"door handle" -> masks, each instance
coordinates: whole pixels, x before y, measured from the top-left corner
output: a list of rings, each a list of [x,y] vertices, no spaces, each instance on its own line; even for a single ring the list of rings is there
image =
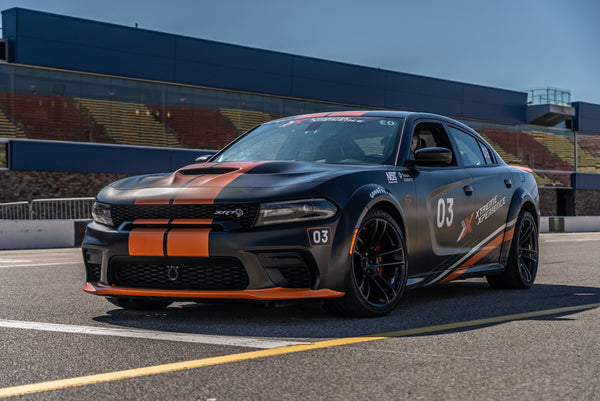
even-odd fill
[[[467,196],[471,196],[473,192],[473,188],[472,185],[467,185],[463,187],[464,192]]]
[[[511,188],[512,184],[512,180],[510,179],[504,179],[504,183],[507,188]]]

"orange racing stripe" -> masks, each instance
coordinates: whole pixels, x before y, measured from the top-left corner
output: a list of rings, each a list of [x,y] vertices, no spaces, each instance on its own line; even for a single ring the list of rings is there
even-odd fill
[[[163,249],[163,245],[165,229],[147,228],[135,228],[130,232],[128,244],[129,255],[134,256],[164,256]]]
[[[465,273],[468,269],[490,253],[503,243],[512,239],[514,231],[514,227],[507,232],[501,234],[496,237],[479,251],[459,267],[439,282],[446,282],[451,281],[459,277]]]
[[[155,199],[149,198],[134,202],[138,204],[213,204],[219,193],[228,185],[236,179],[263,162],[232,162],[219,164],[219,167],[231,167],[240,169],[221,175],[201,175],[190,178],[186,176],[184,180],[182,174],[174,173],[170,180],[161,182],[167,187],[162,190],[157,185],[153,186],[160,194]],[[176,256],[209,257],[209,229],[159,229],[135,228],[129,234],[129,255],[134,256]],[[207,225],[212,224],[212,219],[175,219],[171,221],[164,219],[139,219],[135,223],[146,224],[166,224],[170,225],[195,224]]]
[[[188,229],[182,228],[180,229],[172,229],[167,235],[167,245],[166,256],[200,257],[209,257],[209,235],[210,229]]]
[[[345,116],[348,117],[355,116],[357,117],[362,116],[368,112],[366,111],[346,111],[342,112],[335,112],[328,115],[328,117],[341,117]]]

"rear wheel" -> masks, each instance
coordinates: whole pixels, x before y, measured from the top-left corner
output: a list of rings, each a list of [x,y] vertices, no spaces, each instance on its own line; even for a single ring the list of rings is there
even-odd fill
[[[162,309],[168,306],[173,302],[169,301],[164,301],[150,300],[130,298],[116,297],[107,297],[106,299],[111,303],[122,308],[128,309],[145,310],[153,310]]]
[[[530,212],[523,210],[520,214],[516,225],[506,268],[502,274],[485,277],[492,288],[523,289],[530,288],[533,284],[537,273],[538,261],[538,230],[535,219]]]
[[[373,209],[367,213],[358,230],[351,259],[350,271],[348,276],[347,291],[345,297],[326,300],[325,306],[328,311],[345,315],[372,317],[381,316],[393,310],[399,302],[406,284],[407,274],[407,258],[405,242],[401,229],[393,218],[383,210]]]

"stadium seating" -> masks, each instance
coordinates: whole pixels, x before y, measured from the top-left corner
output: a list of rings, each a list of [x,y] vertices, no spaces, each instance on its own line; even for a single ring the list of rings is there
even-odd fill
[[[142,104],[103,100],[76,98],[76,102],[84,109],[88,111],[95,124],[102,127],[107,136],[111,138],[115,143],[135,145],[175,147],[181,147],[181,143],[179,137],[172,131],[156,120],[153,114],[149,108]]]
[[[505,162],[511,165],[515,165],[520,166],[527,167],[523,160],[513,154],[506,151],[494,141],[484,134],[480,132],[480,134],[496,151]],[[534,173],[533,174],[539,186],[560,186],[564,185],[561,181],[553,178],[542,173]]]
[[[245,132],[257,125],[271,120],[272,118],[269,114],[258,111],[254,111],[237,109],[223,108],[219,108],[220,113],[230,120],[231,122],[236,128],[240,134]]]
[[[235,126],[216,109],[208,109],[185,106],[148,106],[157,119],[170,129],[176,132],[180,138],[183,146],[192,148],[219,149],[226,145],[238,136],[238,132]]]
[[[549,151],[559,156],[566,163],[575,168],[574,157],[574,141],[569,137],[548,132],[536,131],[531,131],[530,136],[544,146],[549,149]],[[589,172],[593,173],[600,172],[600,157],[594,155],[578,144],[577,147],[577,155],[578,159],[577,166],[578,171],[583,172]]]
[[[0,107],[0,137],[23,138],[27,138],[23,130],[15,126],[7,117],[2,109]]]
[[[547,170],[573,171],[573,167],[565,162],[557,155],[551,152],[544,146],[533,139],[525,132],[496,128],[486,128],[481,130],[486,136],[496,143],[507,152],[517,156],[525,166],[536,169]]]
[[[96,131],[89,118],[82,113],[72,98],[68,97],[15,93],[17,94],[1,93],[0,101],[7,115],[14,121],[16,126],[26,137],[34,139],[46,139],[61,140],[107,142],[107,138],[100,134],[96,135]]]

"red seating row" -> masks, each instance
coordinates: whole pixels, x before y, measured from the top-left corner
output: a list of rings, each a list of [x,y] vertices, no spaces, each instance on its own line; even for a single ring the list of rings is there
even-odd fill
[[[238,136],[238,132],[228,119],[221,115],[219,111],[214,109],[207,109],[191,107],[169,106],[165,107],[159,106],[148,106],[160,122],[178,133],[185,147],[211,149],[220,149]]]
[[[480,130],[500,146],[506,151],[515,155],[523,161],[523,165],[527,165],[536,169],[556,170],[571,171],[573,167],[564,162],[559,156],[551,152],[545,147],[530,137],[527,133],[498,128],[491,128],[487,127]]]
[[[92,119],[82,113],[74,99],[69,97],[35,95],[16,93],[0,93],[0,105],[8,117],[15,123],[16,127],[22,129],[29,138],[36,139],[68,140],[73,141],[98,142],[110,142],[109,138],[93,123]]]

